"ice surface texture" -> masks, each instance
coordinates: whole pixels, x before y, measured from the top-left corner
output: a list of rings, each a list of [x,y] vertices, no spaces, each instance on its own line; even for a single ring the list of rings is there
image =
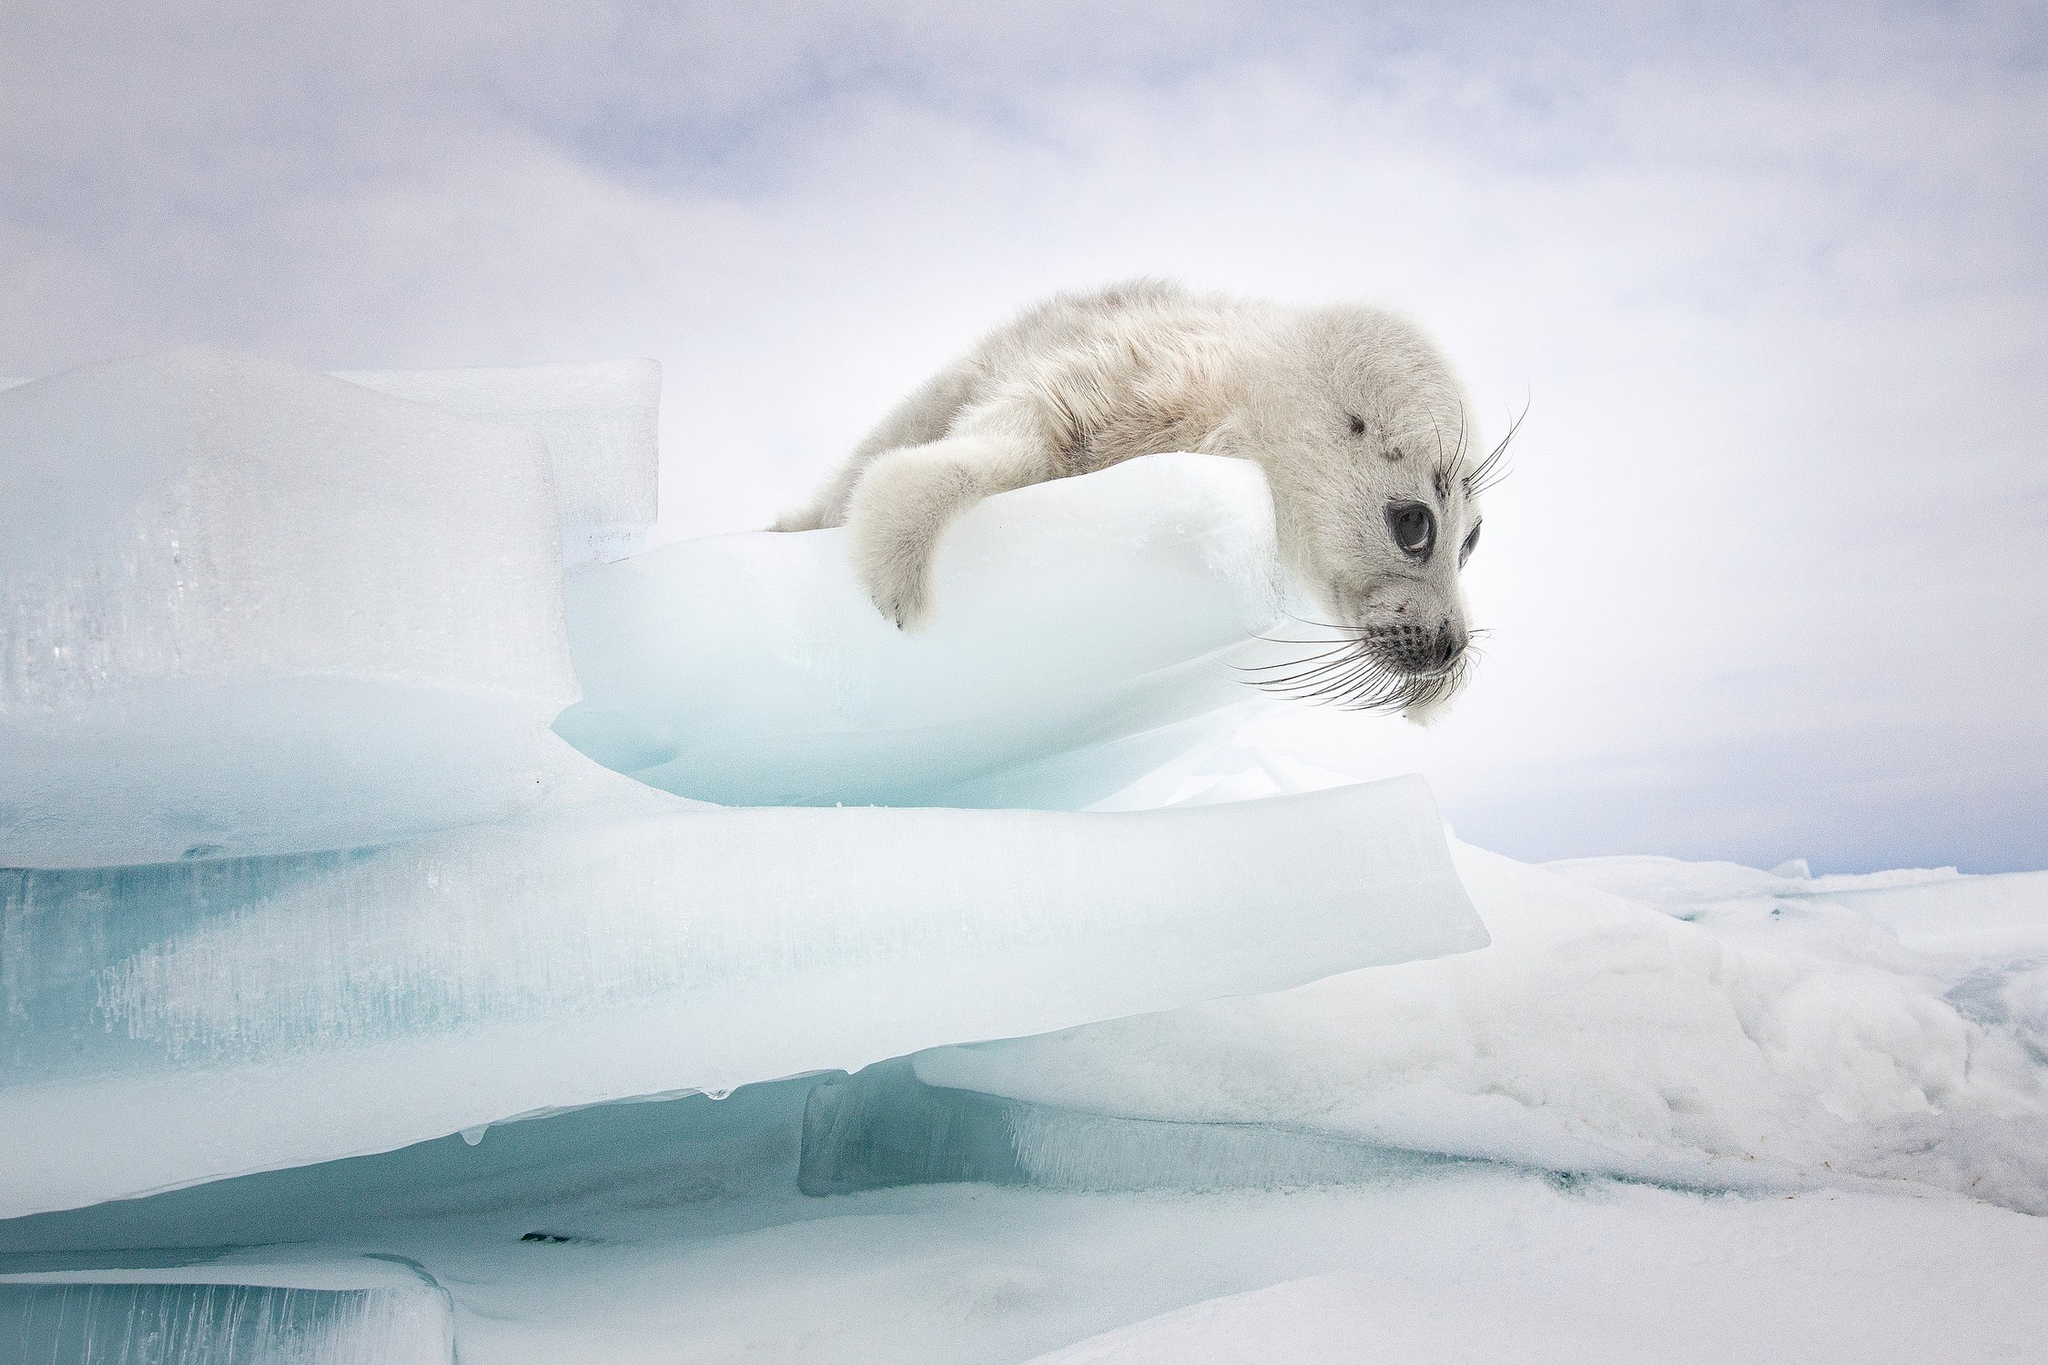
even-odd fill
[[[0,1224],[0,1258],[20,1250],[299,1241],[327,1250],[373,1245],[420,1260],[452,1293],[463,1365],[797,1361],[905,1365],[1015,1362],[1108,1332],[1072,1357],[1188,1362],[1273,1359],[1346,1365],[1376,1359],[1710,1365],[1784,1359],[1883,1365],[2033,1360],[2048,1332],[2039,1268],[2048,1262],[2048,1221],[1909,1186],[1752,1198],[1711,1196],[1595,1179],[1569,1181],[1485,1163],[1438,1164],[1418,1174],[1274,1195],[1239,1190],[1168,1198],[964,1184],[811,1199],[790,1190],[804,1079],[707,1098],[592,1108],[492,1130],[475,1149],[454,1137],[400,1151]],[[1287,1281],[1341,1276],[1341,1298],[1282,1296],[1215,1313],[1177,1309]],[[525,1240],[533,1230],[566,1237],[560,1244]]]
[[[0,1275],[0,1360],[25,1365],[330,1365],[451,1365],[454,1355],[452,1311],[447,1294],[424,1273],[384,1259],[355,1258],[322,1265],[211,1264],[154,1270],[104,1270]]]
[[[959,1089],[930,1086],[918,1080],[911,1060],[898,1058],[816,1086],[807,1097],[798,1178],[803,1193],[823,1196],[908,1185],[966,1181],[1080,1191],[1291,1189],[1411,1175],[1449,1166],[1450,1160],[1278,1123],[1170,1122],[1065,1110]]]
[[[96,365],[0,392],[0,773],[0,865],[86,866],[341,847],[516,812],[543,798],[555,776],[544,726],[577,694],[563,632],[558,526],[546,449],[537,435],[469,420],[274,361],[207,349]]]
[[[691,541],[569,575],[568,624],[585,699],[557,722],[560,733],[605,764],[678,794],[733,804],[909,804],[1074,808],[1098,800],[1231,725],[1216,716],[1257,696],[1235,670],[1281,613],[1271,501],[1256,465],[1215,457],[1175,454],[1011,492],[980,503],[949,530],[937,563],[937,614],[923,632],[907,636],[872,608],[849,573],[842,530],[729,536]]]
[[[1419,778],[1235,806],[1110,815],[954,810],[730,810],[694,805],[602,773],[618,790],[588,804],[374,849],[299,857],[121,869],[0,873],[0,1150],[9,1153],[0,1216],[75,1205],[250,1171],[379,1150],[537,1111],[866,1064],[940,1043],[1020,1035],[1230,994],[1273,990],[1352,968],[1474,948],[1486,940],[1449,862],[1434,805]]]
[[[1163,456],[988,500],[953,529],[939,563],[940,617],[915,638],[883,622],[853,584],[840,531],[717,537],[571,571],[566,640],[556,536],[623,537],[652,507],[653,369],[639,364],[329,377],[230,352],[184,351],[92,367],[0,391],[0,772],[0,866],[108,866],[352,847],[512,815],[556,795],[577,766],[541,732],[547,723],[599,761],[673,793],[743,805],[862,803],[1070,808],[1092,804],[1224,731],[1256,695],[1232,666],[1266,657],[1254,637],[1282,612],[1270,498],[1254,465],[1202,456]]]
[[[565,559],[571,563],[614,557],[634,549],[657,513],[659,365],[648,359],[513,368],[348,372],[336,376],[350,382],[454,413],[540,435],[547,447],[561,523]]]
[[[339,372],[335,377],[356,385],[493,424],[512,427],[539,436],[547,447],[567,563],[614,557],[636,547],[657,515],[659,364],[645,359],[502,368]],[[0,378],[0,393],[28,381]]]

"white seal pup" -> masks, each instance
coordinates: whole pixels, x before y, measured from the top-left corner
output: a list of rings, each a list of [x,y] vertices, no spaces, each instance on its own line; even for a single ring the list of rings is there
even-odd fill
[[[1318,602],[1328,651],[1263,678],[1271,689],[1357,706],[1398,708],[1417,718],[1463,683],[1470,634],[1458,574],[1480,535],[1479,497],[1498,470],[1505,440],[1483,459],[1472,453],[1463,389],[1438,350],[1406,320],[1356,304],[1300,307],[1189,292],[1164,281],[1135,281],[1095,292],[1059,295],[1024,312],[925,383],[872,431],[811,505],[775,523],[784,532],[845,524],[857,576],[881,612],[909,631],[932,613],[932,563],[941,534],[959,512],[989,494],[1100,469],[1145,454],[1182,451],[1246,458],[1260,463],[1271,487],[1281,548],[1290,569]]]

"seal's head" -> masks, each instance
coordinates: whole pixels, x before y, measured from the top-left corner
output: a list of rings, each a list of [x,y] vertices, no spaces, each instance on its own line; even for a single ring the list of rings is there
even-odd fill
[[[1463,389],[1440,354],[1415,328],[1396,316],[1364,306],[1303,309],[1275,323],[1268,354],[1271,371],[1258,377],[1231,433],[1234,447],[1263,464],[1272,486],[1281,541],[1296,573],[1320,601],[1318,654],[1266,671],[1260,682],[1272,690],[1353,707],[1396,709],[1418,720],[1460,688],[1471,668],[1470,628],[1459,575],[1481,536],[1480,496],[1498,471],[1506,440],[1483,458],[1476,452]]]

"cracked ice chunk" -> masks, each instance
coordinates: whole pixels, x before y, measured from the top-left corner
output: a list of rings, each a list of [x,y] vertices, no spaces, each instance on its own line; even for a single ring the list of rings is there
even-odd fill
[[[1250,640],[1281,613],[1271,500],[1256,465],[1219,457],[1170,454],[1003,494],[979,504],[949,530],[938,557],[937,614],[923,631],[907,636],[876,613],[850,574],[842,530],[734,535],[691,541],[571,573],[566,587],[570,634],[585,700],[559,719],[557,731],[601,762],[681,795],[733,804],[891,804],[1076,808],[1104,797],[1213,736],[1232,732],[1236,708],[1258,696],[1229,665],[1252,658]]]
[[[547,443],[560,516],[565,560],[574,563],[631,553],[657,515],[659,365],[649,359],[505,368],[344,372],[336,376],[369,388],[473,418],[532,431]]]
[[[696,806],[592,769],[602,793],[591,804],[354,852],[150,868],[0,874],[0,1218],[383,1149],[545,1110],[859,1066],[942,1043],[1021,1035],[1243,992],[1274,990],[1347,969],[1466,950],[1486,941],[1452,870],[1435,806],[1419,778],[1237,805],[1127,814],[866,809],[727,809]]]
[[[539,437],[462,418],[274,361],[217,350],[184,350],[88,367],[0,392],[0,774],[0,865],[84,866],[346,846],[513,813],[546,794],[557,777],[545,725],[577,694],[563,636],[558,529],[544,448]]]
[[[0,1275],[0,1353],[6,1360],[63,1362],[67,1365],[331,1365],[447,1365],[454,1360],[453,1312],[447,1293],[422,1271],[382,1257],[313,1264],[222,1262],[157,1269],[76,1270]]]

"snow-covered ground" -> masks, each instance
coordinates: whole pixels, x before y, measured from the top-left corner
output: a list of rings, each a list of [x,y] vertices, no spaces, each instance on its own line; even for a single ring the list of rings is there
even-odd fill
[[[916,1059],[921,1080],[1090,1112],[1149,1119],[1270,1123],[1402,1148],[1686,1185],[1787,1190],[1860,1177],[1909,1180],[2048,1215],[2048,1016],[2040,1011],[2048,943],[2048,873],[1973,877],[1934,873],[1804,879],[1656,859],[1585,860],[1544,870],[1459,845],[1458,867],[1494,939],[1482,952],[1332,977],[1287,993],[1208,1003],[1166,1015],[1109,1022],[1042,1038],[939,1050]]]
[[[616,1361],[1166,1362],[1713,1362],[1809,1359],[1848,1363],[2035,1360],[2048,1325],[2038,1288],[2048,1237],[2040,1222],[1965,1201],[1832,1193],[1749,1200],[1596,1183],[1564,1191],[1534,1176],[1491,1170],[1391,1184],[1263,1195],[1087,1196],[942,1187],[919,1196],[862,1196],[828,1218],[680,1244],[505,1249],[446,1262],[444,1278],[455,1282],[465,1362],[538,1362],[575,1356]]]

